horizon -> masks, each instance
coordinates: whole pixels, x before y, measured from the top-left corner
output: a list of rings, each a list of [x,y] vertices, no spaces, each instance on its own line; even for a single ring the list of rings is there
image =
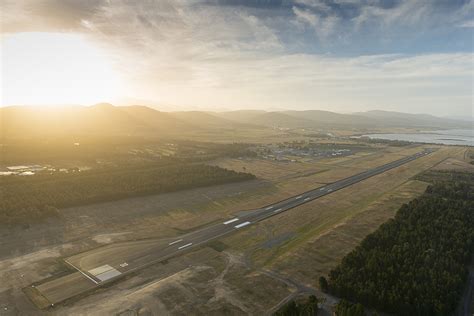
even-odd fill
[[[160,0],[135,3],[120,1],[113,4],[102,1],[58,1],[46,0],[36,3],[4,0],[2,4],[2,107],[18,104],[34,105],[47,104],[91,104],[106,102],[119,105],[142,104],[174,110],[234,110],[258,109],[319,110],[346,113],[380,110],[408,113],[424,113],[439,116],[473,117],[472,99],[473,63],[472,41],[474,2],[465,0],[448,2],[404,1],[377,1],[369,3],[337,0],[251,1],[200,1],[188,2]]]
[[[270,316],[474,315],[474,0],[0,0],[0,293],[0,315],[266,315]]]
[[[350,112],[333,111],[320,109],[300,109],[280,108],[276,109],[242,108],[233,109],[227,108],[212,108],[208,109],[204,108],[179,108],[170,110],[167,105],[162,109],[160,105],[142,104],[115,104],[107,102],[101,102],[97,103],[85,105],[83,104],[54,104],[50,105],[46,104],[38,104],[34,105],[22,104],[17,104],[0,106],[0,109],[12,107],[43,108],[58,108],[58,109],[70,107],[91,107],[105,105],[116,107],[121,107],[142,106],[161,112],[169,113],[178,112],[194,112],[219,113],[245,111],[260,111],[269,113],[274,112],[279,112],[298,111],[296,112],[313,111],[327,112],[347,115],[355,115],[373,112],[379,112],[403,114],[414,115],[427,115],[439,118],[459,120],[474,120],[474,114],[471,116],[448,116],[436,115],[428,113],[418,112],[404,112],[379,109],[374,109],[362,111]]]

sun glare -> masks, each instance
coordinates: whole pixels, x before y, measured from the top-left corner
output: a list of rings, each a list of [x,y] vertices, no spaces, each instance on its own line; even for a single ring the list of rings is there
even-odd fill
[[[114,71],[110,60],[105,53],[86,40],[83,36],[77,34],[32,32],[2,36],[1,41],[1,105],[26,104],[44,105],[59,104],[89,104],[116,99],[120,87],[120,81],[118,76]]]

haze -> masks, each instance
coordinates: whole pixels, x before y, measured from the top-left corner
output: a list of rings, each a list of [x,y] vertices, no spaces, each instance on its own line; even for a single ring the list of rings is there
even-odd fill
[[[0,0],[1,27],[0,108],[0,316],[38,315],[143,316],[257,315],[278,316],[455,315],[474,316],[474,175],[473,56],[474,0]]]
[[[164,106],[172,110],[199,109],[215,110],[254,109],[320,109],[341,112],[355,112],[375,109],[463,117],[472,117],[473,62],[472,35],[474,2],[465,0],[453,1],[424,1],[275,0],[146,1],[142,2],[124,1],[17,1],[1,0],[2,28],[1,102],[2,106],[24,104],[89,104],[107,102],[123,105],[136,104]]]

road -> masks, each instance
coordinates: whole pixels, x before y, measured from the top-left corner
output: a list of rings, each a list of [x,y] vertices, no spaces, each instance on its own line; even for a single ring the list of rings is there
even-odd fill
[[[238,213],[243,215],[225,220],[194,231],[171,240],[158,242],[143,241],[114,244],[98,248],[66,258],[65,262],[75,269],[94,287],[110,282],[127,274],[155,263],[160,262],[213,240],[251,226],[261,221],[334,192],[422,157],[431,153],[431,150],[426,150],[352,176],[269,205],[257,209]],[[53,304],[67,298],[54,298],[61,289],[60,282],[55,280],[54,292],[42,291],[42,295],[49,299]],[[50,288],[46,283],[43,288]]]

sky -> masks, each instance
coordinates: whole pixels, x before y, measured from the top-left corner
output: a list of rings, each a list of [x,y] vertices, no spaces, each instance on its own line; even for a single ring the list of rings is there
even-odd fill
[[[473,113],[473,59],[474,0],[141,0],[0,0],[1,13],[1,105],[26,104],[92,104],[100,102],[153,105],[172,110],[200,109],[213,110],[259,109],[271,110],[288,109],[317,109],[341,112],[354,112],[374,109],[451,116],[471,117]]]

